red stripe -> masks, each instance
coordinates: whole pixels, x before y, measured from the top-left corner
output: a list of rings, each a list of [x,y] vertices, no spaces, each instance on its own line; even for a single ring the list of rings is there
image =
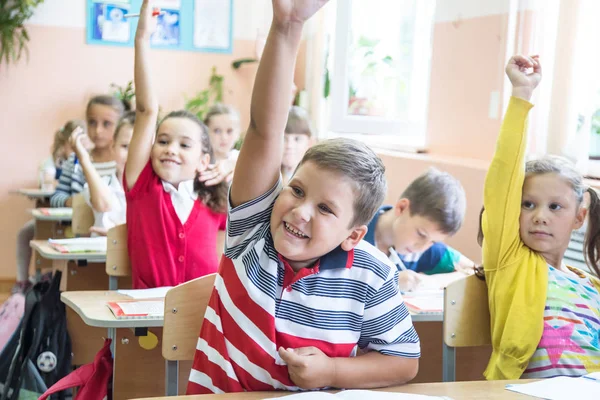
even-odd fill
[[[286,385],[294,386],[290,380],[288,374],[287,367],[275,364],[275,360],[270,354],[266,352],[242,329],[238,325],[225,309],[221,309],[221,322],[226,336],[233,346],[243,352],[250,362],[264,369],[274,379]],[[241,368],[235,370],[238,378],[243,387],[248,390],[257,390],[250,386],[250,382],[245,380],[240,374]]]
[[[203,372],[211,378],[214,386],[228,393],[233,392],[239,392],[243,391],[242,386],[234,379],[230,378],[220,365],[216,364],[208,359],[208,357],[202,351],[196,351],[194,362],[193,369]]]
[[[274,316],[252,301],[244,284],[240,281],[239,277],[231,260],[222,256],[222,264],[228,263],[230,267],[222,268],[221,275],[229,296],[236,307],[245,315],[272,341],[274,341],[274,333],[275,329],[274,322]],[[249,281],[247,285],[252,285]]]
[[[357,343],[332,343],[320,340],[298,337],[284,333],[278,332],[276,334],[278,347],[291,348],[295,349],[303,347],[316,347],[319,349],[329,357],[350,357]]]

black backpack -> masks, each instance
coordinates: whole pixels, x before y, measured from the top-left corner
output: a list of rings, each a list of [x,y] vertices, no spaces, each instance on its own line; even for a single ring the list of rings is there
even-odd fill
[[[60,299],[60,289],[61,271],[56,271],[51,281],[41,282],[37,284],[26,293],[25,308],[24,316],[18,329],[18,333],[12,337],[0,354],[0,400],[35,399],[42,394],[57,381],[70,373],[71,369],[71,343],[67,330],[65,306]],[[61,400],[65,399],[68,394],[63,392],[51,398]]]

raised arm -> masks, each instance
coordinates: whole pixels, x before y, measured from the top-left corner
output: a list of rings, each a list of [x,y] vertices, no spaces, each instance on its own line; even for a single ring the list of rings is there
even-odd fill
[[[106,183],[104,182],[91,161],[89,154],[83,145],[82,140],[84,133],[81,128],[76,128],[71,135],[70,139],[70,143],[76,154],[83,171],[90,193],[90,199],[92,208],[98,212],[107,212],[111,210],[112,204],[112,195],[110,190]]]
[[[529,57],[516,55],[511,58],[506,68],[506,72],[513,86],[512,94],[496,145],[496,150],[487,174],[484,187],[484,204],[485,210],[482,220],[482,227],[485,239],[484,246],[484,258],[483,262],[485,270],[493,270],[503,263],[505,257],[509,256],[511,247],[515,250],[519,244],[519,218],[521,206],[522,190],[525,174],[524,162],[527,139],[527,116],[532,106],[529,102],[533,92],[541,80],[541,66],[537,56]]]
[[[158,113],[158,102],[152,87],[151,77],[148,55],[150,48],[149,40],[156,24],[155,17],[151,17],[152,11],[148,4],[150,0],[144,0],[141,7],[135,40],[134,78],[136,93],[136,118],[125,171],[126,177],[127,189],[131,189],[135,184],[139,176],[149,159],[155,132]]]
[[[254,85],[251,103],[251,119],[237,163],[232,184],[230,198],[233,207],[258,197],[268,191],[277,181],[279,177],[283,148],[283,136],[289,110],[289,89],[292,85],[294,68],[304,23],[308,19],[325,4],[328,0],[273,0],[273,19]]]

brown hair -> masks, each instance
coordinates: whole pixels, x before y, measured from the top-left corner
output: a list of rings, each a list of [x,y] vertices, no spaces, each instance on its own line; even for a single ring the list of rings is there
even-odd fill
[[[208,126],[210,123],[210,119],[215,116],[222,115],[228,115],[234,119],[240,120],[239,114],[236,109],[231,106],[220,103],[216,103],[216,104],[209,108],[204,118],[204,124]]]
[[[410,200],[410,214],[424,217],[438,225],[439,229],[445,234],[452,235],[456,233],[460,228],[463,222],[466,209],[466,196],[463,188],[460,182],[450,174],[432,167],[411,182],[400,197]]]
[[[110,95],[98,95],[91,98],[87,104],[86,113],[90,111],[88,110],[94,105],[101,105],[108,106],[114,109],[120,116],[126,111],[130,111],[131,107],[129,103],[122,100],[114,96]]]
[[[199,198],[212,210],[216,212],[225,212],[227,207],[227,195],[229,187],[228,183],[224,181],[214,186],[207,186],[196,177],[194,181],[194,189],[198,194]],[[164,117],[158,126],[168,119],[173,118],[184,118],[192,121],[198,124],[201,129],[200,141],[203,154],[209,154],[212,163],[214,157],[213,150],[209,139],[207,126],[194,114],[186,110],[179,110],[171,112]]]
[[[573,189],[578,207],[582,205],[585,193],[589,193],[590,201],[588,209],[588,224],[584,242],[584,257],[587,265],[592,269],[596,276],[600,277],[600,200],[595,190],[585,185],[582,174],[577,171],[572,163],[563,157],[548,155],[540,159],[528,161],[525,168],[526,177],[551,173],[557,174],[562,179]],[[483,207],[480,213],[478,238],[477,239],[480,246],[482,245],[484,237],[482,229],[482,218],[484,211]]]
[[[51,153],[54,161],[56,162],[59,152],[65,144],[69,141],[70,137],[74,130],[78,127],[82,129],[85,134],[86,130],[86,126],[84,122],[80,120],[70,120],[61,128],[55,132]]]
[[[134,111],[126,111],[122,116],[117,124],[113,138],[113,141],[117,141],[116,140],[122,127],[128,125],[133,127],[135,123],[136,116],[136,112]]]
[[[312,162],[319,167],[342,175],[353,185],[354,193],[354,217],[349,226],[358,226],[367,224],[372,218],[383,201],[387,190],[387,185],[385,177],[385,167],[377,155],[365,144],[356,140],[341,138],[337,138],[324,141],[308,149],[297,168],[308,162]]]
[[[313,133],[310,121],[309,116],[306,110],[298,106],[292,106],[289,111],[288,118],[284,132],[287,134],[304,134],[312,138]]]

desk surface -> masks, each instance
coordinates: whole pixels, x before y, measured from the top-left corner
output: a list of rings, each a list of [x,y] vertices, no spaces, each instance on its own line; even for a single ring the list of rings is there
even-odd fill
[[[38,188],[23,188],[18,190],[18,193],[33,198],[46,198],[50,197],[54,194],[54,190],[49,191],[47,190],[42,190]]]
[[[107,301],[131,300],[131,297],[119,293],[115,291],[69,291],[61,293],[61,301],[76,312],[87,325],[95,327],[112,328],[160,327],[163,327],[163,319],[127,319],[117,320],[106,305]]]
[[[34,240],[30,242],[30,247],[39,253],[44,258],[52,260],[71,260],[76,261],[83,260],[96,263],[102,263],[106,261],[106,253],[104,252],[69,253],[62,253],[56,250],[49,245],[47,240]]]
[[[401,393],[405,393],[435,396],[445,396],[455,400],[470,400],[475,399],[498,400],[523,400],[532,399],[531,397],[509,391],[505,389],[506,384],[511,383],[524,383],[531,382],[531,380],[520,380],[515,381],[482,381],[462,382],[440,383],[429,383],[413,384],[383,389],[379,391]],[[233,400],[256,400],[269,398],[282,397],[294,393],[284,392],[250,392],[245,393],[214,395],[191,396],[161,397],[151,398],[154,400],[171,400],[175,399],[196,400],[220,400],[224,399]]]
[[[31,213],[35,220],[48,221],[68,222],[72,221],[72,213],[70,214],[52,215],[47,215],[43,213],[38,209],[33,209],[32,208]]]

